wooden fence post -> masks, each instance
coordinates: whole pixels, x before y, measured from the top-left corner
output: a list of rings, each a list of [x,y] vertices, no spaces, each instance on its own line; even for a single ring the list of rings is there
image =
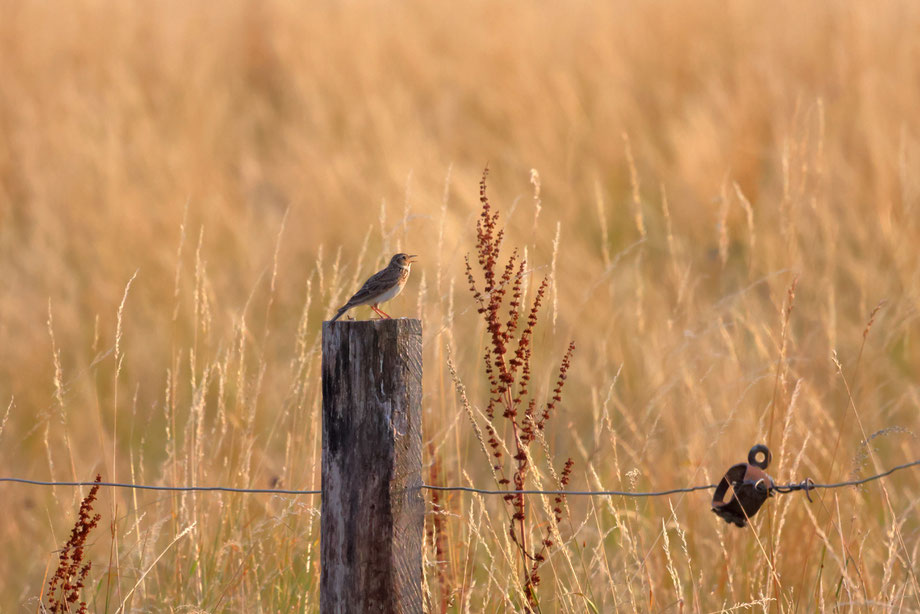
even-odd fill
[[[388,320],[324,322],[322,340],[322,476],[320,609],[323,614],[387,612],[413,614],[422,612],[422,574],[421,551],[424,521],[424,503],[421,491],[421,398],[422,394],[421,323],[418,319],[392,319]]]

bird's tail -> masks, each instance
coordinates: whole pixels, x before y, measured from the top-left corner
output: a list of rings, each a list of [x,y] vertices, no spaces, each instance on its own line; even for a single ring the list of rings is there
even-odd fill
[[[349,307],[346,303],[346,305],[340,308],[336,314],[330,321],[334,322],[335,321],[343,315],[349,308]]]

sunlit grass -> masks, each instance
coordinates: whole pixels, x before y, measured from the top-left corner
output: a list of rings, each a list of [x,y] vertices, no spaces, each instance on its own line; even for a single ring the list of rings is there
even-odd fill
[[[574,458],[571,488],[658,489],[714,482],[756,442],[770,444],[774,479],[829,482],[868,474],[917,457],[920,179],[919,7],[913,3],[762,6],[711,1],[658,4],[495,5],[227,3],[218,5],[81,3],[68,9],[26,1],[5,6],[0,30],[0,474],[46,479],[123,480],[149,483],[319,488],[320,323],[397,250],[420,254],[407,289],[386,311],[423,319],[426,474],[446,484],[493,486],[470,415],[481,422],[490,389],[480,363],[488,340],[464,275],[463,256],[474,251],[479,177],[488,162],[490,197],[513,245],[530,264],[522,292],[531,300],[544,275],[552,281],[534,337],[533,393],[549,399],[570,338],[578,348],[546,442],[555,468]],[[864,488],[774,497],[746,530],[731,528],[710,513],[705,493],[649,500],[570,498],[538,590],[542,611],[893,610],[919,609],[917,472],[905,472]],[[314,496],[144,493],[101,488],[95,509],[104,516],[87,545],[89,610],[318,611],[319,499]],[[513,611],[522,608],[524,579],[501,500],[450,492],[438,501],[439,534],[426,542],[425,594],[432,611]],[[4,485],[0,608],[34,612],[85,492]]]

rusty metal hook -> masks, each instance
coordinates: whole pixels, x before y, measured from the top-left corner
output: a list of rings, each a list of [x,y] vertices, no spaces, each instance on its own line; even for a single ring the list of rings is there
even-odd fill
[[[765,471],[773,457],[770,451],[764,444],[757,444],[749,451],[747,463],[739,463],[729,468],[719,483],[712,500],[712,511],[722,518],[728,523],[732,523],[739,527],[744,527],[749,519],[754,516],[766,500],[773,495],[775,485],[772,479]],[[730,486],[733,492],[729,502],[724,500]]]

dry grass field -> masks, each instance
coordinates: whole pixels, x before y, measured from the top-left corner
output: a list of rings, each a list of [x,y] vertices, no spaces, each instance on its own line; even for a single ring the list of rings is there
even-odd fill
[[[465,278],[464,254],[475,253],[480,176],[489,165],[488,194],[510,249],[527,255],[526,301],[544,277],[550,281],[533,339],[533,393],[549,402],[569,340],[577,344],[563,395],[539,445],[527,487],[552,487],[566,458],[574,459],[569,489],[655,490],[713,483],[756,442],[771,445],[775,480],[833,482],[866,476],[920,457],[920,4],[915,2],[761,3],[742,1],[492,3],[100,2],[0,1],[0,477],[209,485],[306,489],[319,488],[320,324],[397,250],[421,255],[405,292],[386,307],[390,314],[423,319],[425,479],[442,484],[495,487],[478,437],[490,391],[481,360],[489,340]],[[710,512],[708,491],[649,499],[569,497],[535,592],[540,612],[920,612],[920,472],[914,468],[869,485],[776,496],[745,530],[726,525]],[[93,561],[82,594],[90,612],[318,612],[319,499],[315,496],[161,493],[101,488],[93,508],[102,518],[86,539],[85,560]],[[427,517],[424,593],[430,612],[514,612],[527,607],[521,566],[502,498],[449,493]],[[87,489],[0,484],[0,612],[38,612]],[[552,499],[528,501],[528,540],[539,539],[552,516]]]

